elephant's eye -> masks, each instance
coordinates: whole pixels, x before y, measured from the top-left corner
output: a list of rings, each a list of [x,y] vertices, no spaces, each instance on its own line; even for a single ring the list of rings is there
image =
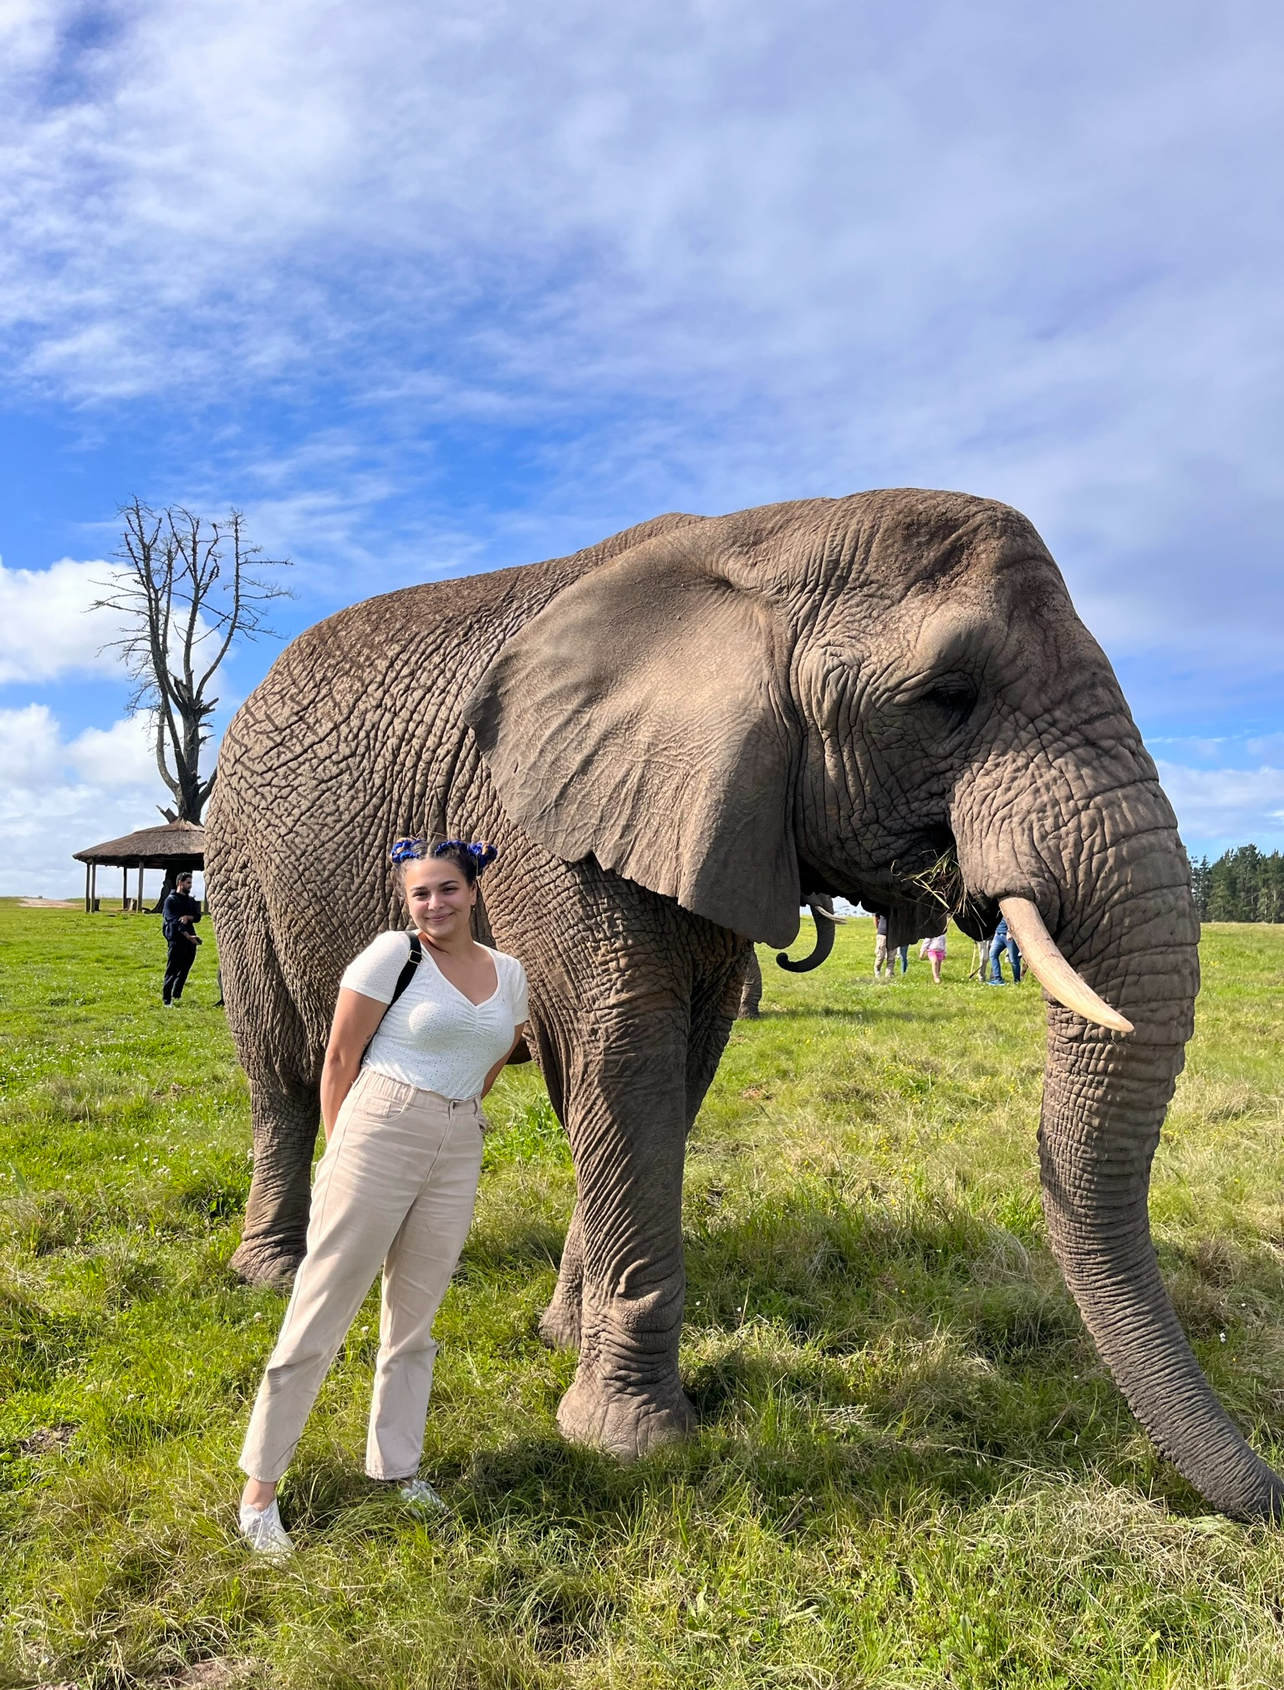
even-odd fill
[[[976,684],[965,676],[951,676],[938,681],[922,696],[921,701],[938,719],[945,731],[952,732],[964,723],[976,705],[978,694]]]

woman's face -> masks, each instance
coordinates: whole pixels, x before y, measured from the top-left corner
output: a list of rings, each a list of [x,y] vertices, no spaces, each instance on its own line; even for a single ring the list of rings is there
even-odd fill
[[[476,887],[470,885],[461,870],[450,860],[430,858],[410,860],[403,872],[403,890],[411,919],[417,928],[433,941],[446,942],[470,934],[470,914],[476,898]]]

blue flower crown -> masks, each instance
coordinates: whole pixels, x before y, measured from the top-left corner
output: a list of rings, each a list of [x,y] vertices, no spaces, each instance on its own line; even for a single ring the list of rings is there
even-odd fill
[[[459,839],[441,841],[431,847],[424,839],[417,837],[407,837],[395,841],[390,852],[391,862],[396,866],[411,860],[419,860],[429,856],[440,857],[453,850],[463,850],[472,856],[478,876],[499,854],[493,845]]]

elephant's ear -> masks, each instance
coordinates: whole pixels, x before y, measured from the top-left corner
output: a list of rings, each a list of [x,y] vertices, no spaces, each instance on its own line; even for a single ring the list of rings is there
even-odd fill
[[[504,645],[464,708],[504,806],[522,828],[554,855],[573,862],[591,855],[604,866],[746,937],[786,946],[797,934],[800,887],[792,824],[799,733],[786,691],[788,635],[776,614],[753,589],[739,585],[708,554],[708,538],[699,531],[650,539],[571,584]]]

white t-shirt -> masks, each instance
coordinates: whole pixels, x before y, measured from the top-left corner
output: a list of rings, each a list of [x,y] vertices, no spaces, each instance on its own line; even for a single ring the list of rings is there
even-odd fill
[[[384,1004],[390,1004],[365,1054],[362,1066],[418,1088],[461,1101],[479,1096],[488,1071],[512,1048],[516,1027],[528,1019],[527,988],[524,970],[517,958],[491,949],[498,982],[496,992],[476,1006],[438,970],[429,945],[421,941],[422,957],[403,995],[392,1005],[395,984],[410,955],[410,933],[391,931],[380,934],[346,969],[340,985]]]

